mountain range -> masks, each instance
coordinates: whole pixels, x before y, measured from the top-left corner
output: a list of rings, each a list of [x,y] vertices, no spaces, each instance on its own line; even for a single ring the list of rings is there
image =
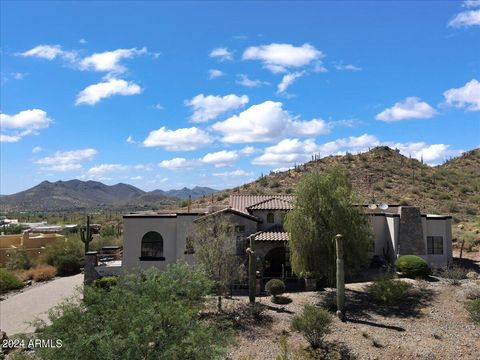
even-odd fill
[[[27,190],[10,195],[0,196],[0,209],[4,211],[71,211],[85,209],[122,209],[155,208],[173,205],[183,199],[190,198],[195,199],[218,191],[207,187],[184,188],[177,190],[156,190],[147,192],[129,184],[119,183],[115,185],[108,185],[95,181],[84,181],[73,179],[74,180],[52,182],[45,181]]]

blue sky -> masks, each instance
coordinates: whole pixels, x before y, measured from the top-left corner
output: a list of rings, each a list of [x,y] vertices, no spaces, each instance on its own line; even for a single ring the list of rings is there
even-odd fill
[[[385,144],[433,165],[480,145],[480,5],[478,1],[454,2],[251,2],[41,2],[9,2],[1,1],[1,158],[0,193],[9,194],[26,189],[44,180],[90,179],[112,184],[120,182],[130,183],[145,190],[177,188],[196,185],[227,188],[258,178],[261,173],[287,168],[310,159],[313,152],[321,156],[364,151],[373,146]]]

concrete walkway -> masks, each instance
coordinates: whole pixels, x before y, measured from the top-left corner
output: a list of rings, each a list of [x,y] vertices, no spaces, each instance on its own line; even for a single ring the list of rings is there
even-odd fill
[[[38,285],[10,297],[0,302],[0,329],[6,332],[8,336],[19,333],[31,332],[35,329],[28,324],[36,318],[46,320],[49,310],[66,299],[71,297],[76,294],[76,288],[83,284],[83,274],[74,275],[74,276],[59,278],[44,284]]]

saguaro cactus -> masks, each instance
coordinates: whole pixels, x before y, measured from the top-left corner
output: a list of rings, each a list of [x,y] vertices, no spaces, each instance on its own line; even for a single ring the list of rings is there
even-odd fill
[[[336,245],[336,257],[337,255],[336,264],[336,274],[337,296],[337,316],[342,320],[344,319],[345,291],[344,271],[343,246],[343,235],[339,234],[335,235]]]
[[[250,247],[246,251],[248,255],[249,263],[249,268],[248,272],[249,276],[249,300],[251,304],[255,304],[256,286],[256,270],[255,247],[255,236],[251,235],[249,238],[250,242]]]
[[[89,250],[89,245],[92,240],[93,240],[93,236],[91,232],[90,223],[90,216],[87,216],[87,222],[86,227],[81,227],[80,230],[80,234],[81,240],[85,245],[85,252],[86,254]]]

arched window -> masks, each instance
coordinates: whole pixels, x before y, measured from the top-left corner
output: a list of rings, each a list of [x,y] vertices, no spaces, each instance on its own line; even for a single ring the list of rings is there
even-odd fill
[[[141,260],[164,260],[163,253],[163,238],[159,233],[154,231],[150,231],[145,234],[142,238],[141,245]]]
[[[273,212],[269,212],[267,215],[267,223],[272,224],[274,223],[274,214]]]

